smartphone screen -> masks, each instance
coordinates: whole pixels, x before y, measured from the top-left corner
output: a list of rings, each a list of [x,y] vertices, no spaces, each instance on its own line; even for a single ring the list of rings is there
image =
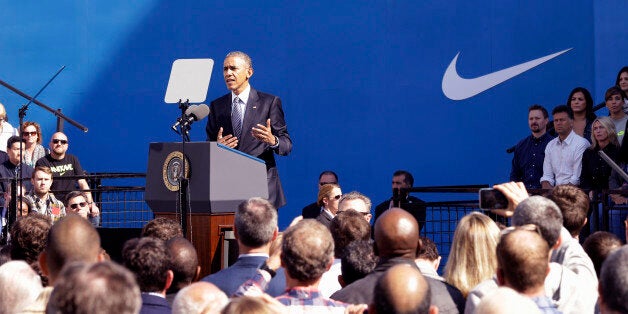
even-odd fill
[[[504,194],[501,192],[492,188],[484,188],[479,190],[479,200],[480,204],[479,207],[484,210],[500,209],[504,209],[508,207],[508,201]]]

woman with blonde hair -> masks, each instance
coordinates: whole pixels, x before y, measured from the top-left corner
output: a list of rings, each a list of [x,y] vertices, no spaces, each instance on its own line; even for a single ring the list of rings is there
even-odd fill
[[[500,231],[496,223],[487,216],[478,212],[473,212],[463,217],[459,222],[456,228],[444,274],[445,281],[459,289],[465,298],[472,289],[481,282],[491,278],[495,275],[497,267],[496,248],[499,238]]]
[[[23,154],[24,163],[29,165],[33,168],[37,160],[45,156],[48,152],[46,148],[41,145],[42,141],[42,137],[41,128],[39,124],[35,122],[26,121],[22,124],[21,135],[25,142],[25,148]]]
[[[342,192],[339,185],[335,184],[325,184],[320,187],[317,200],[318,205],[322,207],[322,210],[316,219],[316,220],[320,222],[329,228],[332,220],[336,215],[340,198],[342,196]]]
[[[614,123],[609,117],[597,117],[592,124],[592,132],[590,140],[592,144],[583,154],[582,161],[582,169],[580,179],[580,188],[587,190],[599,190],[608,189],[609,185],[609,179],[612,169],[599,155],[599,150],[603,151],[612,159],[616,161],[619,155],[619,144]]]

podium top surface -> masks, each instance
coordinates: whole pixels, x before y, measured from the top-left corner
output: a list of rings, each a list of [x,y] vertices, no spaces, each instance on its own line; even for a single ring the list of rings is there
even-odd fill
[[[231,148],[225,145],[221,144],[217,142],[199,141],[195,141],[197,142],[186,142],[186,145],[197,145],[207,143],[205,144],[215,143],[218,148],[226,150],[234,153],[248,158],[263,164],[265,164],[265,161],[261,159],[251,155],[247,154],[236,149]],[[166,144],[163,142],[151,142],[150,145],[155,144]],[[170,142],[170,144],[181,144],[181,142]]]

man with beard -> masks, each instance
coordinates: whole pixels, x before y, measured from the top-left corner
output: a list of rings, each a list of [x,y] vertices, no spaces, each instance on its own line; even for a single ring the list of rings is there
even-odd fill
[[[558,137],[552,140],[547,144],[543,166],[543,175],[540,180],[542,188],[546,189],[550,189],[557,185],[566,184],[579,185],[579,179],[582,168],[582,159],[583,153],[591,144],[585,139],[573,132],[573,110],[565,105],[555,107],[552,113],[554,120],[554,126]]]
[[[546,108],[536,104],[529,107],[528,124],[532,134],[519,142],[515,147],[510,176],[510,180],[516,182],[523,182],[526,188],[531,189],[541,188],[540,178],[543,174],[543,163],[545,156],[545,149],[547,145],[554,137],[547,132],[546,127],[548,123],[548,113]]]

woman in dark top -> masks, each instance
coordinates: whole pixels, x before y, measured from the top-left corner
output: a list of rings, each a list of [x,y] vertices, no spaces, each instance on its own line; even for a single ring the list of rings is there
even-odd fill
[[[612,159],[616,161],[619,154],[619,145],[613,121],[608,117],[597,117],[592,124],[592,135],[590,139],[592,145],[583,153],[582,164],[582,170],[580,178],[580,187],[584,190],[589,192],[589,195],[592,200],[588,216],[589,226],[585,226],[582,230],[580,235],[584,240],[590,233],[598,230],[599,221],[602,221],[600,215],[602,211],[599,207],[599,194],[601,190],[608,189],[612,168],[600,157],[599,153],[600,149]]]
[[[593,110],[593,101],[590,92],[586,89],[582,87],[576,87],[570,93],[566,103],[572,110],[574,114],[574,125],[573,129],[575,133],[585,138],[590,142],[592,133],[591,127],[593,122],[596,118],[596,116]]]
[[[600,150],[604,151],[612,160],[617,160],[619,153],[619,145],[614,125],[611,119],[607,117],[597,117],[592,124],[592,135],[589,139],[592,143],[590,147],[583,153],[582,164],[582,170],[580,178],[580,187],[585,190],[597,190],[608,189],[609,183],[609,179],[612,169],[599,155]]]

